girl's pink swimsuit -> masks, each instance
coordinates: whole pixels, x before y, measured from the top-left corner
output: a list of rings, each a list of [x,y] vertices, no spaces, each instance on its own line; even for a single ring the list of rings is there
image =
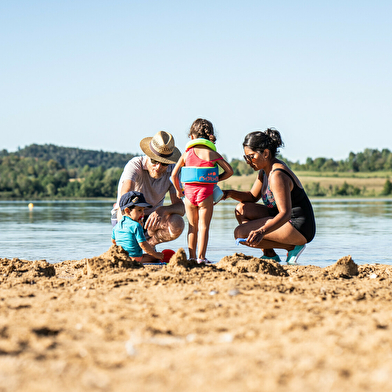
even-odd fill
[[[186,183],[184,189],[184,193],[186,197],[193,205],[197,206],[208,197],[213,194],[214,184],[190,183]],[[188,151],[185,162],[185,166],[198,167],[215,167],[214,162],[223,159],[222,157],[215,160],[210,161],[206,161],[199,158],[194,151],[194,147],[190,147]]]

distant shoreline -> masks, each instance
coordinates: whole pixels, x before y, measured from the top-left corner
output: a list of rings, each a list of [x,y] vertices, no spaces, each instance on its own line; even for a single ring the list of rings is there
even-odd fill
[[[346,172],[332,172],[320,173],[312,171],[296,171],[297,176],[311,198],[373,198],[392,198],[392,194],[386,195],[381,194],[387,180],[392,177],[392,172],[365,172],[350,173]],[[246,191],[250,190],[256,178],[257,174],[256,172],[249,175],[233,176],[227,180],[219,183],[219,186],[223,189],[232,189]],[[33,201],[73,201],[77,200],[81,201],[85,200],[104,201],[116,201],[116,195],[112,198],[98,197],[58,197],[26,198],[2,198],[0,192],[0,201],[24,201],[28,202]],[[317,184],[320,189],[328,189],[331,187],[342,187],[345,183],[349,186],[358,188],[361,192],[360,194],[346,195],[319,195],[313,194],[309,190]]]
[[[310,197],[331,198],[391,198],[392,195],[384,195],[382,194],[386,181],[392,176],[392,172],[358,173],[330,172],[324,173],[296,171],[296,174]],[[246,176],[233,176],[219,185],[223,189],[234,189],[244,191],[250,190],[258,174],[254,173]],[[317,185],[320,190],[340,189],[344,186],[348,186],[351,191],[356,188],[359,190],[360,194],[340,195],[329,194],[323,195],[318,195],[311,192]]]

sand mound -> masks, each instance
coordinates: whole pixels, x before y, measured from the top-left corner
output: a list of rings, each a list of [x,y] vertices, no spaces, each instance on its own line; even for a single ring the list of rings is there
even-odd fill
[[[56,276],[61,279],[74,278],[81,278],[82,276],[87,274],[87,270],[85,258],[81,260],[69,260],[54,264],[56,272]]]
[[[278,263],[273,260],[265,260],[257,258],[252,256],[248,256],[242,253],[236,253],[232,256],[226,256],[219,261],[215,266],[219,268],[231,272],[235,273],[258,272],[275,276],[288,276],[288,274],[282,266]]]
[[[325,271],[330,275],[337,278],[350,278],[353,276],[357,276],[359,272],[358,271],[358,265],[352,260],[351,256],[346,256],[340,259],[334,264],[325,268]]]
[[[364,265],[358,266],[359,278],[367,278],[374,279],[378,278],[383,279],[391,279],[392,277],[392,267],[387,265],[377,264],[368,264]]]
[[[201,266],[197,264],[197,262],[190,260],[188,260],[184,249],[183,248],[179,248],[176,253],[172,256],[168,264],[167,265],[163,267],[163,269],[168,270],[172,272],[182,271],[185,269],[190,269]]]
[[[392,390],[392,364],[390,357],[392,342],[392,265],[371,264],[356,266],[349,256],[326,268],[311,266],[290,266],[239,254],[223,258],[217,265],[200,266],[187,260],[184,250],[180,248],[165,267],[142,268],[138,263],[132,263],[121,248],[112,247],[103,255],[89,259],[64,261],[53,266],[43,261],[8,260],[0,259],[0,392],[49,390],[53,392],[84,391],[172,391],[193,392],[203,390],[218,392],[251,391],[329,391],[388,392]],[[87,262],[92,274],[90,279],[87,274]],[[352,279],[337,278],[333,275],[345,277],[353,275]]]
[[[127,252],[120,246],[112,245],[108,251],[99,256],[90,259],[86,259],[87,269],[87,274],[89,278],[98,276],[98,275],[102,274],[123,272],[124,269],[135,269],[144,268],[142,264],[132,260],[129,256]]]
[[[45,277],[52,277],[56,275],[55,269],[53,265],[48,263],[46,260],[39,260],[33,261],[21,260],[17,258],[11,259],[0,259],[0,275],[3,279],[12,278],[23,278],[23,281],[20,283],[30,283],[34,278]]]

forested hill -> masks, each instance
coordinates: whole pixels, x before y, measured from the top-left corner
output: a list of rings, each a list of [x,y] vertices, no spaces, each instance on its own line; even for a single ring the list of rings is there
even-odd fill
[[[12,155],[22,158],[30,158],[41,159],[45,161],[53,160],[60,164],[64,169],[81,169],[86,166],[93,168],[101,166],[105,170],[111,168],[123,168],[128,161],[136,155],[128,153],[129,154],[84,149],[69,147],[63,147],[50,144],[40,145],[32,144],[14,152],[9,152],[6,150],[0,150],[0,158]],[[284,160],[293,170],[298,171],[339,172],[359,172],[388,171],[392,170],[392,152],[388,149],[366,149],[362,152],[356,153],[350,152],[347,159],[336,161],[330,158],[318,157],[320,158],[307,158],[305,163],[293,162],[288,160],[281,156],[279,158]],[[247,165],[243,159],[232,159],[230,163],[234,170],[235,175],[251,174],[254,171]]]
[[[367,148],[362,152],[356,153],[350,152],[347,159],[338,161],[332,159],[322,158],[307,158],[306,163],[304,164],[289,162],[290,167],[294,170],[316,171],[323,172],[364,172],[387,171],[392,170],[392,154],[390,150],[385,148],[381,150]]]
[[[0,199],[13,199],[68,198],[102,197],[115,198],[117,185],[124,166],[134,155],[56,146],[33,144],[15,152],[0,151]],[[290,162],[280,156],[295,171],[306,171],[327,172],[364,172],[387,171],[392,170],[392,154],[387,148],[380,151],[372,149],[366,149],[358,154],[350,153],[346,160],[336,161],[325,158],[308,158],[304,164],[297,162]],[[232,159],[230,163],[234,171],[234,175],[244,175],[253,173],[253,169],[242,159]],[[392,193],[392,184],[388,178],[383,195],[388,195]],[[308,194],[317,196],[321,195],[319,187],[315,186],[313,190],[307,189]],[[339,188],[336,193],[341,195]]]
[[[132,154],[126,154],[93,150],[89,150],[70,147],[63,147],[50,144],[40,145],[36,144],[32,144],[9,154],[6,150],[0,151],[0,158],[9,155],[15,155],[22,158],[37,158],[46,161],[54,160],[60,164],[63,168],[70,169],[76,169],[88,166],[92,168],[101,166],[104,169],[119,167],[123,168],[128,161],[136,155]]]
[[[0,199],[18,199],[65,198],[106,197],[115,198],[118,181],[125,165],[134,155],[56,146],[51,144],[41,145],[33,144],[15,152],[9,152],[5,150],[0,150]]]
[[[281,156],[279,158],[286,162],[291,169],[295,171],[310,171],[323,173],[328,172],[345,172],[349,173],[364,172],[391,171],[392,169],[392,152],[388,149],[382,149],[381,151],[376,149],[366,149],[362,152],[356,153],[350,152],[347,159],[337,161],[330,158],[325,158],[321,157],[313,159],[309,157],[307,158],[305,163],[293,162],[288,160]],[[233,159],[230,163],[234,171],[234,175],[249,174],[254,171],[245,163],[244,159]]]

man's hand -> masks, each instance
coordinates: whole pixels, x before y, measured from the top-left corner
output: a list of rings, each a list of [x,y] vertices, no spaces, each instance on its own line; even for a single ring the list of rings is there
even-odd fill
[[[155,231],[160,228],[159,227],[162,221],[165,214],[165,210],[164,207],[158,207],[155,211],[150,214],[145,224],[145,229],[153,231]]]

